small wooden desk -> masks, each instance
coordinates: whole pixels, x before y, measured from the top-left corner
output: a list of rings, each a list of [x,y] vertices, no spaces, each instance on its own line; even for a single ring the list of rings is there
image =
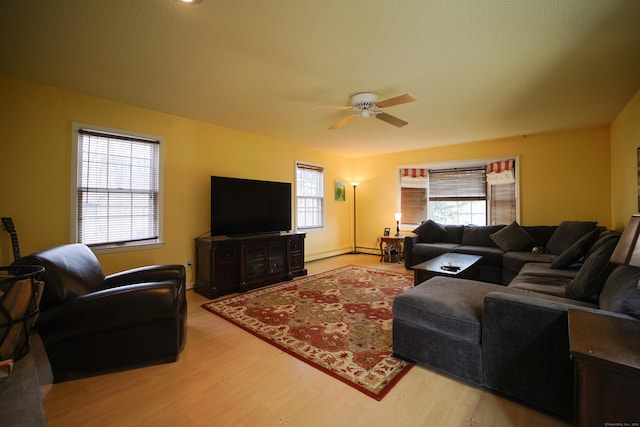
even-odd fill
[[[401,262],[404,258],[404,251],[403,246],[404,240],[404,236],[381,236],[379,240],[380,242],[380,248],[381,258],[380,262],[384,261],[385,249],[386,247],[390,247],[394,246],[397,248],[398,256],[398,262]],[[385,247],[382,247],[384,243]]]
[[[640,320],[621,319],[616,317],[573,309],[568,310],[570,352],[575,361],[575,426],[640,426],[640,398],[638,394],[640,387]]]

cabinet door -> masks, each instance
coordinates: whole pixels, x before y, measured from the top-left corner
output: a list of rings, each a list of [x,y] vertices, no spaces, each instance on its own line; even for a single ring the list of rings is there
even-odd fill
[[[256,277],[260,277],[264,275],[266,271],[266,261],[267,257],[265,253],[265,247],[262,245],[247,245],[245,248],[245,275],[248,280]]]
[[[242,255],[242,261],[243,265],[241,283],[241,291],[245,291],[269,284],[284,280],[286,277],[285,246],[284,241],[278,237],[276,238],[262,238],[248,241],[243,244]]]
[[[193,289],[198,293],[208,298],[215,298],[237,291],[239,271],[238,257],[236,246],[233,241],[226,241],[220,242],[205,238],[200,238],[196,240],[196,282]]]
[[[269,274],[276,274],[281,273],[285,271],[285,247],[283,242],[276,242],[268,245],[267,250],[268,255],[266,261],[267,264],[266,267]]]

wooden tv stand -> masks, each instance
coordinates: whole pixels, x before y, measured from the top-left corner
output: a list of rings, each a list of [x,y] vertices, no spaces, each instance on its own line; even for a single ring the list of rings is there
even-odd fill
[[[256,235],[236,237],[200,237],[196,239],[195,255],[196,281],[193,289],[198,293],[211,299],[231,293],[242,292],[268,285],[293,279],[294,277],[307,275],[307,271],[304,267],[304,241],[306,234],[302,233],[288,233],[272,235]]]

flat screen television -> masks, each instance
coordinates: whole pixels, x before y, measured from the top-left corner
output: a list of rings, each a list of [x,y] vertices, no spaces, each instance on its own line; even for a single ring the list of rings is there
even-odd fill
[[[292,217],[291,190],[291,183],[211,176],[211,236],[229,236],[258,234],[277,233],[291,230]]]

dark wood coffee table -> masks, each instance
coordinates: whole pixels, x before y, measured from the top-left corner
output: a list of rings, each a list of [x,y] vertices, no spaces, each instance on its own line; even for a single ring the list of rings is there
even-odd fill
[[[442,276],[459,277],[464,272],[481,260],[481,256],[457,253],[446,253],[411,267],[414,272],[414,286],[415,286],[435,276]]]

